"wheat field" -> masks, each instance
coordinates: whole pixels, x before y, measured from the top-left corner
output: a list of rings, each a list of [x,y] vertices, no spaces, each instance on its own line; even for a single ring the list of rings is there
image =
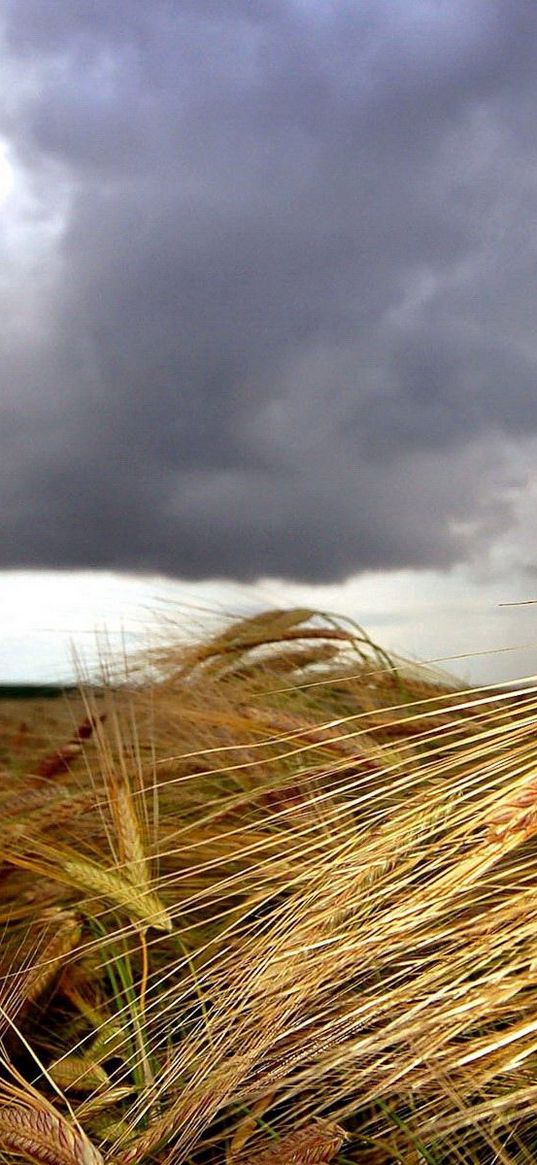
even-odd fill
[[[156,649],[131,665],[129,683],[88,684],[55,700],[0,702],[0,923],[0,1161],[50,1165],[270,1165],[531,1162],[537,1150],[537,689],[468,691],[429,670],[391,658],[353,624],[303,609],[268,611],[191,642]]]

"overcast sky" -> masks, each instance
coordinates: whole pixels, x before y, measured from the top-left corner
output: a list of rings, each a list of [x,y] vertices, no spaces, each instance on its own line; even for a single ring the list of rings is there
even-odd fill
[[[464,578],[473,586],[495,577],[516,580],[517,598],[536,590],[537,311],[537,5],[520,0],[120,0],[0,0],[0,397],[1,568],[87,569],[252,583],[259,578],[332,587],[375,572],[417,572],[414,578]]]

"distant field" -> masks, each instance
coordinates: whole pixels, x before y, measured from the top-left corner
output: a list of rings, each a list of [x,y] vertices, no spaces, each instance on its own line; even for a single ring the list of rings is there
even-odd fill
[[[52,699],[57,698],[67,692],[77,690],[73,687],[69,687],[41,684],[34,685],[30,684],[0,684],[0,700],[5,700],[9,701],[22,700]]]

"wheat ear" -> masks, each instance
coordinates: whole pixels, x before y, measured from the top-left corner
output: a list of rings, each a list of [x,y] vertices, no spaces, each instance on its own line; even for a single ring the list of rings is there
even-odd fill
[[[42,948],[37,952],[35,961],[24,974],[24,988],[27,999],[36,1000],[55,977],[64,965],[67,958],[79,945],[81,939],[82,929],[80,922],[75,913],[71,911],[53,910],[49,912],[49,926],[55,925],[55,931]]]
[[[310,1125],[292,1132],[281,1140],[247,1158],[243,1165],[328,1165],[339,1151],[344,1143],[345,1134],[341,1127],[331,1122],[316,1121]]]
[[[37,1107],[9,1102],[0,1107],[0,1146],[2,1150],[23,1157],[34,1165],[103,1165],[103,1159],[100,1153],[89,1141],[82,1131],[73,1127],[58,1113],[48,1107]]]

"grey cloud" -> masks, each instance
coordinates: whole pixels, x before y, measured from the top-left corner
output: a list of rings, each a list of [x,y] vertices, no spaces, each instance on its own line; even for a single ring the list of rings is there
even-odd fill
[[[14,242],[4,244],[10,318],[0,322],[0,354],[6,391],[0,416],[4,505],[3,565],[107,567],[168,572],[190,577],[275,575],[324,581],[367,568],[447,566],[491,545],[509,522],[512,462],[505,449],[537,432],[534,344],[534,131],[529,113],[536,105],[537,10],[523,2],[385,3],[200,2],[117,0],[0,0],[7,82],[2,129],[34,198],[23,209],[43,253],[23,260]],[[63,228],[46,232],[59,199]]]

